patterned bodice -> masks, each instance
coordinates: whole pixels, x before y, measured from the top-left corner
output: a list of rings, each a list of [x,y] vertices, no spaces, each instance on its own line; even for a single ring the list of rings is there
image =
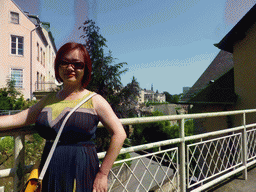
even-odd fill
[[[96,130],[99,120],[95,110],[94,109],[92,99],[90,99],[85,103],[72,114],[66,123],[60,138],[60,141],[65,142],[72,142],[70,143],[76,142],[87,141],[95,137]],[[82,98],[77,100],[71,101],[59,101],[56,97],[56,93],[50,94],[47,98],[47,103],[41,112],[36,121],[36,128],[42,137],[48,140],[54,140],[61,125],[67,114],[83,99],[93,93],[89,93]]]

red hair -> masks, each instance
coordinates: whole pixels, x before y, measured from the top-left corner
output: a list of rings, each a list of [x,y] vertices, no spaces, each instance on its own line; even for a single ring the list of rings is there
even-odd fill
[[[70,42],[65,44],[57,51],[54,67],[55,69],[55,75],[56,79],[59,83],[64,81],[60,78],[59,71],[59,67],[62,61],[64,55],[74,50],[79,50],[83,58],[84,66],[84,71],[85,69],[84,75],[82,81],[82,85],[85,89],[89,83],[91,79],[92,65],[90,57],[88,52],[85,47],[81,44],[73,42]]]

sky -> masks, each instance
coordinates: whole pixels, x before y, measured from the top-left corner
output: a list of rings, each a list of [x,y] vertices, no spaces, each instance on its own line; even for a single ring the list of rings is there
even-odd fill
[[[137,79],[142,89],[151,89],[152,84],[154,91],[162,92],[166,91],[172,94],[179,94],[183,92],[183,87],[192,87],[220,51],[214,44],[219,42],[250,9],[256,2],[256,0],[150,0],[14,0],[23,10],[27,11],[31,14],[38,15],[41,21],[50,22],[51,26],[51,30],[58,50],[65,42],[74,41],[82,43],[85,41],[81,37],[82,31],[77,29],[87,19],[92,19],[100,29],[100,33],[107,39],[107,45],[106,54],[110,50],[114,58],[116,58],[115,63],[126,62],[128,71],[120,77],[124,86],[132,80],[133,76]]]

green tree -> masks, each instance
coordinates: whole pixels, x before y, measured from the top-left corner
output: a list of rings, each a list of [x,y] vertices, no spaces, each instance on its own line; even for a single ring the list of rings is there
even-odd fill
[[[179,125],[176,125],[178,124],[172,126],[170,125],[170,121],[158,121],[160,122],[146,123],[133,125],[134,129],[133,133],[131,137],[131,141],[132,145],[137,145],[154,142],[170,139],[178,138],[179,136]],[[194,131],[194,127],[193,120],[186,120],[185,123],[184,127],[185,131],[185,136],[188,136],[193,135]],[[163,116],[163,113],[159,112],[160,111],[155,111],[149,116]]]
[[[171,95],[169,92],[165,91],[166,92],[162,92],[164,93],[166,97],[166,101],[170,103],[178,103],[180,100],[182,94],[177,94]]]
[[[90,55],[92,63],[92,79],[88,86],[88,89],[95,91],[102,95],[104,97],[111,103],[111,99],[114,97],[109,95],[114,95],[121,90],[122,86],[121,79],[121,75],[127,71],[127,69],[123,69],[124,65],[128,64],[125,62],[119,63],[115,63],[116,58],[112,58],[112,52],[109,50],[108,54],[105,54],[103,50],[107,48],[106,40],[99,32],[100,28],[96,25],[94,21],[90,20],[86,20],[83,25],[78,29],[82,29],[85,34],[80,36],[86,40],[84,45],[88,51]]]
[[[7,84],[6,87],[0,89],[0,110],[21,110],[25,109],[29,107],[37,101],[30,101],[28,100],[26,101],[23,96],[15,87],[15,80],[7,80]]]
[[[111,99],[114,104],[113,106],[117,109],[114,110],[119,114],[119,116],[124,118],[128,117],[132,117],[137,116],[138,96],[139,98],[140,87],[138,82],[137,79],[133,76],[131,83],[129,83],[115,96]]]
[[[13,110],[15,107],[15,102],[16,98],[19,94],[19,93],[15,88],[15,81],[13,80],[7,80],[7,87],[1,88],[0,91],[0,110]]]
[[[173,99],[172,95],[168,92],[166,91],[162,92],[164,93],[166,97],[166,101],[170,103],[172,103]]]
[[[100,33],[100,28],[96,25],[94,21],[90,20],[86,20],[83,25],[78,29],[82,29],[85,34],[81,36],[85,41],[84,45],[88,51],[90,55],[92,63],[92,79],[87,88],[98,93],[102,95],[109,102],[116,113],[120,117],[127,117],[131,114],[136,113],[135,108],[139,94],[139,84],[134,76],[131,82],[125,86],[122,85],[121,80],[121,75],[127,71],[127,68],[123,67],[128,64],[125,62],[115,63],[116,58],[113,58],[111,51],[104,53],[107,47],[107,41]]]
[[[25,145],[25,164],[28,165],[34,164],[37,161],[41,159],[42,152],[45,144],[44,139],[39,136],[38,134],[34,134],[32,135],[28,135],[26,136]],[[1,169],[3,169],[10,168],[14,166],[14,141],[13,137],[11,137],[7,136],[7,137],[0,138],[0,165]],[[5,190],[10,192],[13,188],[12,178],[2,178],[4,179],[0,179],[0,186],[5,186]],[[28,175],[26,175],[25,180],[27,179]]]
[[[34,104],[36,101],[25,100],[23,96],[15,87],[15,80],[8,80],[6,87],[0,89],[0,110],[22,110],[27,108]],[[29,164],[33,164],[36,160],[40,158],[42,151],[44,145],[43,140],[39,135],[35,134],[30,136],[26,136],[25,146],[26,152],[26,156],[25,162]],[[14,151],[14,141],[13,137],[8,136],[0,138],[0,165],[1,169],[10,168],[14,166],[14,157],[13,159]],[[0,180],[0,186],[5,186],[5,191],[11,191],[13,187],[12,178],[5,178]]]
[[[166,135],[165,130],[168,127],[170,127],[170,122],[168,121],[158,121],[160,122],[146,123],[133,125],[134,129],[133,133],[131,137],[132,143],[133,145],[137,145],[142,144],[154,142],[168,139],[168,135]],[[163,116],[163,113],[162,113],[158,111],[154,111],[150,116]]]
[[[12,150],[14,146],[14,142],[13,137],[7,136],[8,137],[0,138],[0,166],[4,164],[4,162],[6,162],[12,155],[13,157],[13,152]]]
[[[80,28],[85,33],[81,36],[85,41],[84,45],[88,51],[92,62],[92,78],[87,88],[100,94],[109,102],[114,110],[118,117],[127,117],[132,110],[133,106],[134,106],[133,102],[136,102],[136,96],[139,94],[138,83],[134,77],[131,83],[124,87],[121,82],[121,75],[127,71],[127,69],[123,67],[128,64],[126,62],[116,63],[116,58],[112,58],[112,53],[109,49],[108,53],[104,52],[107,48],[107,41],[100,33],[100,28],[96,25],[94,21],[90,20],[86,20]],[[97,137],[97,151],[103,151],[107,150],[110,137],[108,133],[105,129],[98,129],[96,133]]]

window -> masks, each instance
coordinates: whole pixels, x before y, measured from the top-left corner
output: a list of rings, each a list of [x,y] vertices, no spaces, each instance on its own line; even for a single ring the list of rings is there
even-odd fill
[[[10,22],[15,24],[19,24],[19,13],[14,12],[10,12]]]
[[[42,48],[40,48],[40,62],[42,65]]]
[[[39,72],[37,72],[37,90],[39,90],[39,80],[40,82],[39,76]]]
[[[39,62],[39,44],[37,42],[37,59]]]
[[[51,56],[51,46],[49,46],[49,50],[48,55],[49,53],[48,62],[50,66],[51,63],[51,59],[52,61]]]
[[[15,87],[18,88],[23,88],[23,69],[21,69],[11,68],[11,79],[14,80],[15,80]]]
[[[24,38],[19,36],[11,35],[11,54],[18,55],[23,55],[24,49],[23,51],[23,46]]]
[[[54,64],[54,53],[52,51],[52,55],[51,60],[52,58],[51,63]]]
[[[42,64],[45,68],[45,52],[43,50],[43,53]]]

